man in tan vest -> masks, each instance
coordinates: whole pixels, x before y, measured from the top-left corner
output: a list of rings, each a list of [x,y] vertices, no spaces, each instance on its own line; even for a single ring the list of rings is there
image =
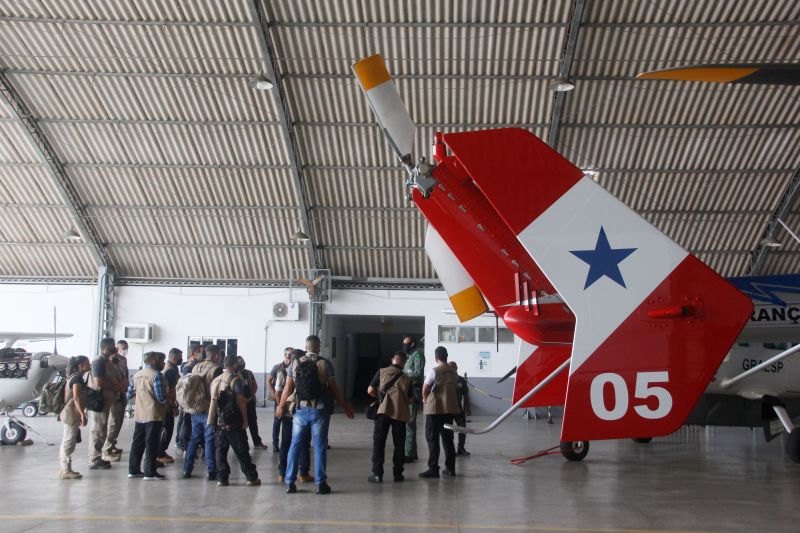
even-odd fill
[[[246,486],[259,486],[261,482],[250,455],[246,431],[249,423],[245,380],[238,372],[238,358],[230,353],[224,360],[224,372],[211,383],[211,402],[208,418],[208,426],[215,427],[216,457],[216,465],[219,487],[229,486],[230,467],[227,459],[228,449],[232,448],[246,477]]]
[[[191,478],[197,451],[200,441],[204,439],[204,456],[207,468],[207,481],[217,481],[215,458],[215,450],[214,427],[208,424],[208,412],[191,414],[191,436],[185,452],[183,468],[183,478]],[[210,399],[210,387],[213,380],[223,372],[220,362],[220,348],[212,344],[205,347],[206,359],[194,366],[191,373],[202,376],[206,385],[206,390]]]
[[[374,423],[372,465],[372,473],[367,480],[372,483],[382,483],[384,471],[385,447],[388,434],[391,428],[394,448],[393,457],[393,478],[396,483],[404,480],[403,474],[405,458],[405,441],[406,423],[409,419],[410,413],[409,405],[413,398],[413,392],[411,388],[411,380],[403,371],[406,360],[405,352],[398,351],[393,354],[391,365],[378,371],[372,380],[367,391],[370,396],[379,399],[380,403]]]
[[[112,403],[109,413],[106,440],[103,446],[102,453],[104,460],[119,461],[122,451],[117,445],[118,438],[122,427],[127,403],[127,389],[129,385],[129,373],[127,355],[129,346],[126,340],[118,340],[116,346],[116,354],[112,355],[111,361],[115,366],[114,372],[117,380],[125,388]]]
[[[156,462],[159,452],[161,432],[167,398],[163,377],[160,371],[164,369],[165,354],[158,352],[147,352],[144,356],[144,367],[135,374],[132,386],[129,390],[129,396],[135,396],[134,418],[135,426],[130,453],[128,478],[142,478],[146,481],[166,479],[156,471]],[[144,455],[144,471],[141,470],[142,462],[142,455]]]
[[[453,431],[444,429],[444,424],[453,424],[454,418],[460,411],[456,395],[458,376],[457,372],[447,364],[448,354],[446,348],[440,346],[435,349],[435,365],[428,373],[424,382],[422,391],[426,424],[425,430],[429,451],[428,470],[418,475],[423,478],[439,478],[439,438],[441,438],[445,453],[445,468],[443,472],[444,476],[455,476],[455,452]]]
[[[118,367],[110,360],[116,352],[114,338],[103,338],[100,343],[101,354],[92,361],[91,370],[88,381],[88,387],[95,392],[89,393],[101,399],[97,403],[98,410],[91,409],[95,404],[90,398],[87,402],[90,430],[90,438],[88,448],[90,469],[107,469],[111,467],[109,459],[119,460],[119,456],[102,458],[102,449],[106,441],[109,413],[114,401],[118,399],[120,394],[127,389],[127,385],[123,384],[118,373]]]

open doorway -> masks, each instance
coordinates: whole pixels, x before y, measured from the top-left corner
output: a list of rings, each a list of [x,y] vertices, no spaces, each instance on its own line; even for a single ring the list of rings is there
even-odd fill
[[[327,315],[326,321],[325,343],[335,364],[337,380],[346,398],[356,405],[368,404],[369,400],[366,391],[373,376],[381,368],[388,365],[393,353],[402,348],[402,338],[410,335],[419,341],[424,336],[425,320],[422,316],[418,317],[375,315]]]

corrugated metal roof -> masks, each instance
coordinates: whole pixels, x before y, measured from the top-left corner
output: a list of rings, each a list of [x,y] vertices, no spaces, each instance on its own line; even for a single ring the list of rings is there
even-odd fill
[[[291,240],[303,215],[276,106],[276,92],[253,91],[248,79],[262,74],[260,50],[247,2],[154,2],[62,0],[34,3],[0,0],[0,65],[53,146],[122,278],[244,283],[288,278],[290,268],[309,268],[305,247]],[[559,73],[573,1],[531,2],[437,2],[382,0],[366,2],[262,1],[285,96],[321,264],[340,276],[428,279],[436,276],[422,249],[425,223],[405,198],[404,178],[349,70],[355,60],[378,51],[385,56],[418,128],[414,151],[427,156],[434,132],[517,125],[547,139],[554,100],[548,84]],[[557,148],[581,168],[597,170],[596,180],[724,275],[746,274],[754,250],[800,162],[800,87],[725,86],[631,79],[639,72],[655,68],[721,61],[799,62],[800,3],[790,0],[756,2],[588,1],[571,73],[577,88],[567,95]],[[61,234],[73,222],[61,196],[16,122],[0,106],[0,248],[9,259],[0,265],[1,277],[93,278],[97,272],[86,245],[60,245]],[[800,246],[787,241],[781,250],[767,252],[761,272],[797,271]],[[784,218],[791,227],[800,228],[795,204]]]

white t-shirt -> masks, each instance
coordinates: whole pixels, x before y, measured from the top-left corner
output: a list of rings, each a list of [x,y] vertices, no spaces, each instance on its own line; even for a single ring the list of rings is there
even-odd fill
[[[435,367],[431,367],[425,377],[424,384],[425,384],[429,386],[433,386],[435,379],[436,376]]]

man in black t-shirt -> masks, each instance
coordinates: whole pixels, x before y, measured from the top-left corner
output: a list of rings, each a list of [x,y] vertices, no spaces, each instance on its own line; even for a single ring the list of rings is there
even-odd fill
[[[216,427],[215,438],[216,443],[215,454],[218,486],[223,487],[229,484],[230,467],[227,460],[228,448],[232,448],[247,479],[246,486],[257,486],[261,484],[256,468],[249,453],[246,430],[248,426],[247,400],[244,381],[237,372],[237,356],[229,355],[224,358],[224,372],[213,380],[211,387],[211,404],[208,416],[208,425]]]
[[[166,402],[158,460],[163,463],[170,463],[174,462],[174,458],[168,454],[169,445],[173,434],[175,417],[178,413],[178,409],[176,397],[176,389],[177,383],[180,377],[180,366],[182,362],[182,351],[177,348],[173,348],[169,351],[167,363],[163,372],[167,402]]]

